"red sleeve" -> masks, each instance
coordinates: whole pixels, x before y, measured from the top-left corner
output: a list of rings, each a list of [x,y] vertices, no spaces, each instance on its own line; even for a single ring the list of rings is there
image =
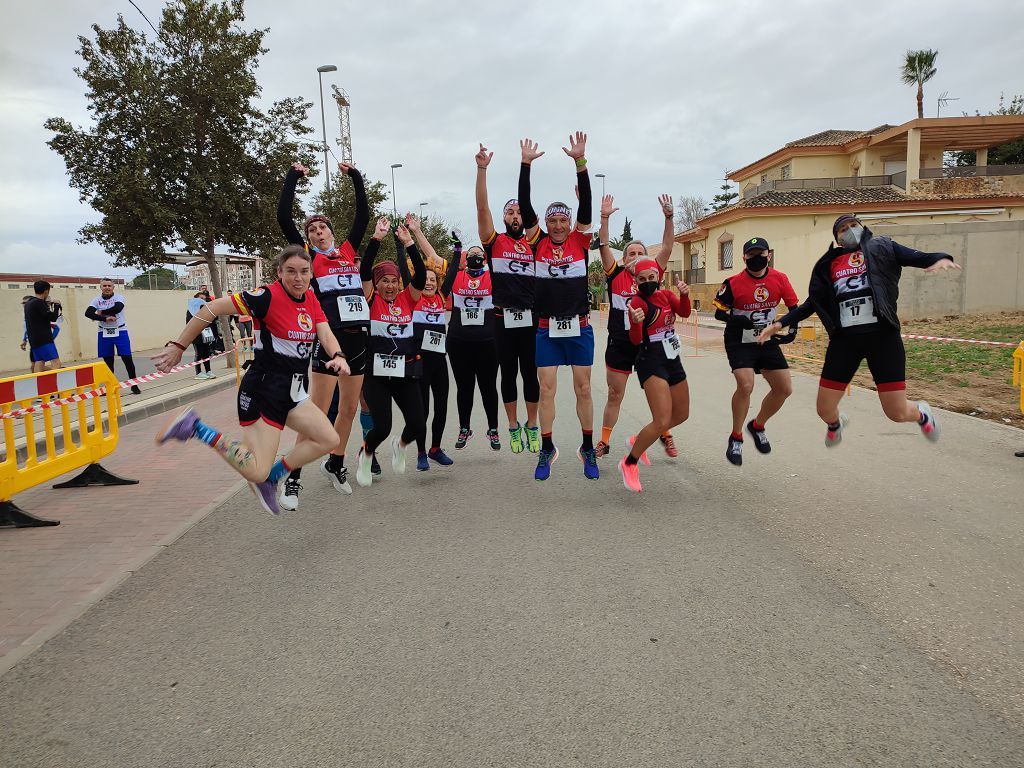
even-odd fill
[[[787,276],[782,274],[783,281],[782,290],[782,295],[783,301],[788,308],[796,307],[799,303],[798,298]]]
[[[631,343],[635,346],[639,346],[643,340],[643,333],[642,322],[639,324],[634,322],[631,316],[629,319],[629,333]],[[644,309],[645,304],[639,296],[635,296],[631,299],[626,311],[633,307]]]
[[[306,296],[307,300],[313,308],[312,310],[314,326],[319,323],[327,323],[328,321],[320,303],[311,289],[308,289]]]
[[[667,290],[665,292],[672,310],[678,317],[686,318],[690,316],[691,312],[691,303],[688,295],[677,296],[674,292]]]

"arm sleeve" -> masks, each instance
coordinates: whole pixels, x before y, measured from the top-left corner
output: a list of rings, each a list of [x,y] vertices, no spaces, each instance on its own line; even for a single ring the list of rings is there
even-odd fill
[[[354,249],[358,250],[362,240],[366,233],[370,219],[370,215],[364,180],[357,169],[351,168],[348,174],[353,182],[356,208],[354,219],[347,239]]]
[[[410,285],[412,278],[408,266],[408,261],[405,247],[398,238],[396,234],[393,234],[396,250],[396,259],[402,282],[404,287]]]
[[[378,253],[380,245],[380,241],[372,237],[364,251],[360,265],[360,277],[362,282],[371,282],[374,263]]]
[[[939,252],[933,253],[927,253],[903,246],[896,242],[892,241],[893,252],[897,261],[901,266],[921,268],[926,268],[944,259],[954,261],[953,257],[948,254]]]
[[[236,309],[243,313],[262,320],[269,310],[272,298],[270,289],[262,288],[255,291],[244,291],[230,295]]]
[[[91,305],[86,308],[84,315],[88,318],[92,320],[99,320],[99,319],[96,307]]]
[[[629,334],[631,343],[635,346],[639,346],[643,341],[643,321],[636,323],[630,316],[629,323]],[[627,307],[627,313],[632,307],[643,308],[642,300],[635,296],[631,300]]]
[[[414,242],[406,248],[413,267],[413,274],[410,282],[410,286],[421,292],[425,286],[426,276],[426,268]]]
[[[734,299],[732,294],[731,287],[728,278],[722,284],[713,301],[713,305],[716,309],[727,313],[731,310]]]
[[[117,302],[107,310],[107,314],[115,315],[123,312],[125,308],[123,302]]]
[[[592,195],[589,175],[586,166],[577,173],[577,185],[579,192],[579,208],[577,216],[577,223],[589,227],[592,222]]]
[[[452,290],[454,283],[459,271],[458,264],[458,260],[453,261],[455,262],[450,263],[444,277],[443,282],[439,290],[442,296],[446,298],[451,295]]]
[[[796,307],[799,303],[798,297],[787,276],[783,284],[782,299],[786,306],[791,309]]]
[[[520,207],[520,211],[523,218],[523,226],[524,230],[529,230],[538,224],[538,217],[532,206],[530,198],[530,178],[531,166],[527,163],[521,163],[518,187],[518,196]]]
[[[691,313],[691,303],[688,295],[682,295],[678,296],[671,291],[666,291],[670,305],[673,311],[677,316],[685,318],[689,317]]]
[[[777,321],[784,327],[794,325],[808,318],[815,312],[811,302],[808,298],[805,302],[789,312]]]
[[[293,168],[289,168],[285,178],[278,204],[277,213],[278,224],[288,244],[304,245],[303,239],[296,226],[292,216],[292,210],[297,182],[302,174]]]

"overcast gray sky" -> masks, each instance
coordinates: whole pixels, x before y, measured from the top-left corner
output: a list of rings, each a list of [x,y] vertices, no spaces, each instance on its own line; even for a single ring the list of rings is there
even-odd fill
[[[340,70],[324,79],[349,91],[355,164],[372,178],[390,182],[390,163],[398,163],[398,208],[416,210],[420,201],[475,240],[473,155],[480,140],[495,152],[490,179],[493,208],[515,193],[520,137],[532,137],[548,153],[534,165],[534,199],[538,209],[557,198],[572,200],[573,166],[560,150],[571,130],[587,130],[591,174],[602,172],[621,212],[611,227],[617,235],[627,214],[634,222],[633,235],[655,242],[661,235],[657,194],[713,196],[726,168],[739,168],[794,139],[829,128],[861,129],[915,118],[914,89],[899,82],[899,66],[907,48],[938,48],[938,73],[925,88],[926,116],[935,116],[936,98],[944,91],[960,99],[944,109],[945,116],[995,108],[1000,94],[1024,93],[1024,4],[981,0],[970,5],[949,0],[832,2],[823,0],[743,1],[532,2],[471,4],[454,0],[387,2],[248,0],[246,26],[270,28],[258,75],[268,102],[296,94],[316,102],[309,119],[320,135],[316,66],[335,63]],[[76,244],[77,229],[97,216],[68,185],[62,159],[45,145],[44,119],[56,114],[85,125],[88,115],[81,82],[71,70],[79,64],[77,35],[89,35],[91,22],[111,28],[119,11],[137,29],[151,32],[128,0],[41,0],[22,4],[4,0],[0,14],[0,137],[0,270],[84,274],[110,273],[109,259],[98,246]],[[333,147],[338,130],[337,111],[327,96],[328,137]],[[158,0],[136,0],[156,24],[163,4]]]

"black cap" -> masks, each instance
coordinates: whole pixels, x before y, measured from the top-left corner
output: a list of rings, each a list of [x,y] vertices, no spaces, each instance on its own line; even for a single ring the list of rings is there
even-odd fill
[[[764,238],[754,237],[744,244],[742,252],[745,254],[752,250],[759,250],[757,249],[769,250],[769,246],[767,242]]]
[[[844,223],[848,221],[858,221],[857,216],[850,214],[843,214],[836,218],[832,228],[833,236],[835,239],[838,228]]]

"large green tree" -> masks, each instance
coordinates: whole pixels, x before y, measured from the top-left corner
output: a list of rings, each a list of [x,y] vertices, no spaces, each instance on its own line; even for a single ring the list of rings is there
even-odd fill
[[[738,196],[738,192],[733,189],[730,181],[726,178],[723,184],[720,188],[720,192],[713,196],[710,206],[713,210],[717,211],[731,206]]]
[[[297,157],[308,165],[316,161],[302,137],[312,131],[304,122],[310,104],[297,97],[284,98],[263,111],[258,105],[262,90],[255,77],[267,30],[245,30],[243,0],[174,0],[164,6],[155,40],[129,27],[120,14],[113,30],[92,25],[94,38],[79,37],[83,67],[74,70],[84,82],[92,124],[81,128],[58,116],[47,120],[44,126],[55,134],[48,144],[65,159],[71,185],[103,218],[80,229],[80,242],[99,242],[113,257],[114,266],[148,267],[162,262],[165,248],[179,248],[204,257],[209,267],[215,295],[223,295],[223,281],[213,255],[218,245],[243,252],[268,254],[281,245],[275,214],[282,170]]]
[[[901,70],[901,79],[903,83],[917,86],[916,98],[918,118],[924,118],[923,105],[923,85],[935,75],[937,71],[935,64],[938,54],[936,50],[928,49],[924,50],[907,50]]]
[[[137,289],[160,290],[168,290],[177,289],[181,286],[176,273],[172,270],[165,267],[154,267],[136,276],[130,283],[131,287]]]

